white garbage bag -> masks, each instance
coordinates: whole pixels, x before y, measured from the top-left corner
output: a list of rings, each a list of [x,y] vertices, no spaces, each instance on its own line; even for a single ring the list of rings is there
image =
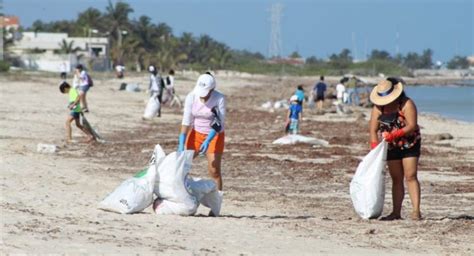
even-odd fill
[[[317,145],[324,146],[328,146],[330,142],[320,139],[318,139],[300,135],[294,134],[290,134],[273,141],[273,144],[287,145],[291,144],[302,143]]]
[[[144,169],[136,174],[134,177],[128,179],[121,184],[103,200],[99,204],[98,208],[101,209],[125,214],[139,212],[148,207],[153,201],[153,193],[157,172],[157,166],[163,161],[165,154],[159,143],[155,148],[149,162],[149,167]]]
[[[388,147],[387,142],[383,141],[366,155],[358,166],[355,174],[350,184],[350,194],[355,210],[360,217],[364,219],[375,218],[379,217],[382,213],[384,203],[385,191],[385,183],[384,179],[387,150]]]
[[[156,169],[155,165],[150,165],[149,167],[139,172],[133,177],[126,180],[121,184],[101,202],[99,204],[98,208],[101,209],[125,214],[139,212],[151,205],[153,201],[153,192],[156,175]]]
[[[216,217],[220,215],[221,205],[222,207],[223,196],[223,192],[221,191],[216,190],[204,195],[204,196],[199,202],[203,205],[211,209],[212,212]]]
[[[160,103],[158,98],[157,96],[156,98],[154,94],[148,101],[147,103],[143,117],[143,118],[147,119],[151,119],[157,116],[158,112],[160,108]]]
[[[197,178],[187,178],[187,185],[189,191],[195,196],[199,203],[211,209],[214,216],[219,216],[223,199],[223,192],[217,190],[216,183],[212,180]]]
[[[194,215],[198,206],[198,202],[196,198],[189,193],[185,185],[185,181],[191,168],[194,154],[194,151],[190,150],[186,150],[185,152],[179,153],[174,152],[166,156],[158,168],[158,176],[156,180],[154,193],[158,195],[158,198],[154,205],[154,211],[158,214]]]

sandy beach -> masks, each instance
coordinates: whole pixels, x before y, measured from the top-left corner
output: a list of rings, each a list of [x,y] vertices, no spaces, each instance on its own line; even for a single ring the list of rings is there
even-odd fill
[[[349,193],[349,183],[361,158],[368,153],[367,109],[355,108],[353,114],[346,116],[329,113],[321,116],[306,110],[301,130],[303,135],[326,140],[331,144],[327,148],[303,144],[288,146],[273,145],[272,141],[283,135],[285,109],[270,111],[260,107],[263,102],[289,98],[297,83],[303,82],[309,88],[313,78],[275,77],[259,75],[237,75],[230,72],[216,73],[219,90],[227,95],[226,151],[223,162],[224,202],[221,216],[217,218],[207,217],[208,210],[201,206],[196,217],[156,216],[150,207],[140,214],[123,215],[97,210],[97,204],[119,184],[145,166],[155,144],[161,144],[168,154],[176,149],[182,109],[165,107],[162,116],[151,121],[141,121],[147,96],[144,91],[135,93],[118,90],[121,82],[138,83],[143,90],[148,82],[146,73],[132,75],[122,80],[98,75],[88,97],[90,112],[86,117],[105,139],[104,143],[83,144],[85,137],[73,126],[74,144],[64,144],[67,97],[58,91],[59,79],[29,75],[25,77],[9,76],[0,77],[0,101],[4,103],[0,109],[1,225],[0,253],[44,254],[48,253],[89,254],[269,255],[474,255],[474,124],[421,115],[419,121],[423,138],[419,177],[421,183],[423,220],[415,222],[408,219],[390,222],[361,220],[354,211]],[[178,74],[175,82],[182,99],[193,87],[197,73]],[[206,162],[198,157],[193,164],[192,176],[207,177]],[[59,145],[58,152],[51,154],[38,153],[36,149],[38,143]],[[391,211],[391,181],[387,173],[384,215]],[[406,216],[412,211],[408,193],[404,202],[402,216]],[[450,133],[454,139],[438,140],[441,133]]]

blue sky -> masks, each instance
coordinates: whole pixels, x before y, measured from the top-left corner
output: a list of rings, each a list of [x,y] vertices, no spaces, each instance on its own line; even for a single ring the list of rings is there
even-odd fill
[[[128,0],[134,10],[131,18],[143,15],[150,16],[154,22],[165,22],[173,28],[174,33],[191,32],[196,35],[207,34],[220,41],[224,42],[233,48],[257,51],[267,55],[270,38],[270,8],[272,3],[280,3],[284,6],[281,30],[283,54],[287,55],[296,50],[305,57],[313,55],[323,58],[344,48],[350,49],[357,58],[361,59],[373,49],[382,49],[394,54],[397,46],[396,34],[399,34],[398,46],[401,53],[411,51],[420,52],[426,48],[433,48],[435,60],[448,60],[454,55],[474,55],[474,0],[349,0],[282,0],[278,1],[258,0]],[[23,26],[28,26],[38,19],[45,21],[76,18],[78,13],[92,6],[104,11],[108,0],[4,0],[4,10],[7,14],[19,16]]]

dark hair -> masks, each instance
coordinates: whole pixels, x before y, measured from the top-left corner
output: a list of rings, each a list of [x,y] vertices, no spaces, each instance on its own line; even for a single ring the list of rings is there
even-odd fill
[[[71,88],[71,86],[65,81],[64,81],[60,84],[59,89],[61,93],[65,93],[65,90],[69,88]]]
[[[345,83],[350,79],[347,77],[343,77],[340,81],[340,83],[344,84]]]
[[[76,69],[78,69],[82,71],[84,68],[82,64],[78,64],[77,66],[76,64]]]
[[[397,85],[395,84],[402,83],[404,86],[405,84],[405,83],[403,79],[395,77],[388,77],[386,80],[390,82],[391,82],[392,85]],[[396,100],[397,101],[401,100],[405,98],[407,98],[407,96],[404,90],[402,92]]]
[[[324,81],[324,76],[320,76],[320,80]]]
[[[304,85],[299,85],[298,84],[297,89],[304,91],[303,86]]]
[[[151,64],[150,63],[148,70],[149,72],[155,75],[157,75],[158,71],[155,65]],[[151,67],[153,67],[153,71],[150,72],[149,69]]]
[[[212,72],[207,71],[209,72],[205,72],[205,74],[207,74],[213,77],[214,76],[210,73]]]
[[[176,72],[172,69],[170,69],[169,74],[170,75],[174,75],[175,73]]]

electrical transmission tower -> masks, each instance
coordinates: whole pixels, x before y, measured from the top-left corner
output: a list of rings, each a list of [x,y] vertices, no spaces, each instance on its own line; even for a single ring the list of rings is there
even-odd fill
[[[271,33],[269,49],[269,57],[272,58],[277,57],[281,57],[282,51],[281,25],[281,21],[283,8],[283,5],[279,3],[272,5],[270,11],[271,11],[271,15],[270,19],[271,23]]]

